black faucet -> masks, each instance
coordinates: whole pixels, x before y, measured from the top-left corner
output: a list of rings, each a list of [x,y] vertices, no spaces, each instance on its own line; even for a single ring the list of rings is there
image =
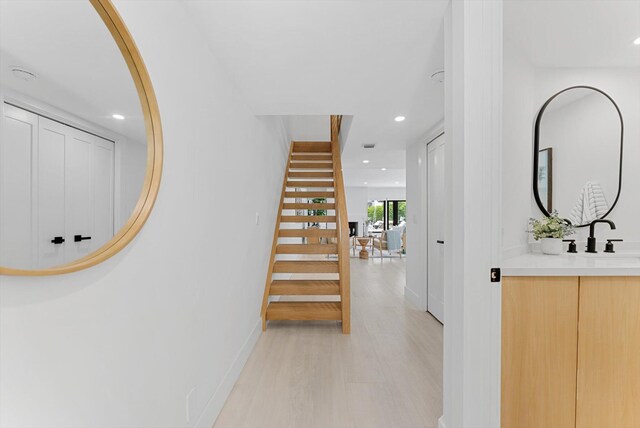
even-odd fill
[[[608,224],[613,231],[617,228],[612,220],[598,219],[591,222],[590,227],[590,233],[587,239],[587,248],[586,253],[597,253],[596,246],[596,237],[594,236],[595,230],[595,223],[604,223]]]

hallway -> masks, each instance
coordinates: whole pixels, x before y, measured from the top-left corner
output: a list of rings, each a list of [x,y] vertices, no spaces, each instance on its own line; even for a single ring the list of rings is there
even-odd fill
[[[342,335],[339,322],[271,322],[267,331],[262,335],[215,424],[214,428],[435,428],[442,411],[442,326],[430,315],[411,307],[404,301],[405,259],[371,259],[367,261],[351,258],[352,314],[352,335]]]

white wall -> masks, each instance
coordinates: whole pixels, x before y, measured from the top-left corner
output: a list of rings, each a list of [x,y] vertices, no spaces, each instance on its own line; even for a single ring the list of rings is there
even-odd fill
[[[165,141],[165,161],[159,197],[149,220],[137,238],[126,249],[108,261],[86,271],[54,277],[0,277],[0,427],[164,427],[211,426],[260,332],[259,312],[287,151],[286,137],[279,117],[254,117],[185,14],[179,1],[147,2],[117,0],[116,5],[132,33],[148,67],[158,97]],[[255,211],[261,212],[260,225],[255,224]]]
[[[348,221],[353,222],[358,222],[359,226],[358,231],[361,235],[363,232],[363,222],[367,221],[368,210],[367,212],[368,202],[368,189],[365,187],[345,187],[346,200],[347,204]]]
[[[502,157],[503,189],[502,206],[503,213],[502,222],[503,248],[505,256],[515,256],[526,252],[528,239],[527,229],[533,203],[532,184],[533,167],[532,162],[533,140],[533,125],[536,112],[534,91],[535,79],[533,67],[525,57],[520,49],[505,32],[504,42],[503,107],[503,153]]]
[[[368,187],[368,200],[376,200],[380,201],[387,200],[406,200],[406,187]]]
[[[330,118],[328,115],[291,115],[284,117],[284,121],[290,140],[297,141],[331,141]]]

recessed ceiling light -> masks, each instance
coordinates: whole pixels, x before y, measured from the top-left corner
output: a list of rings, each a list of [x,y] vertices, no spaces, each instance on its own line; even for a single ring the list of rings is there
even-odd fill
[[[400,184],[400,182],[396,181],[395,184]]]
[[[386,171],[387,169],[383,167],[382,169],[381,167],[381,171]]]
[[[125,118],[126,117],[120,114],[113,114],[112,117],[113,119],[120,120],[124,120]]]
[[[405,120],[406,118],[403,116],[397,116],[393,119],[397,122],[401,122]]]
[[[633,43],[635,44],[633,45],[640,45],[640,37],[636,38],[638,39],[635,39]]]
[[[367,160],[363,160],[362,162],[363,164],[367,164],[371,161]]]
[[[363,183],[366,185],[369,183],[365,182]]]

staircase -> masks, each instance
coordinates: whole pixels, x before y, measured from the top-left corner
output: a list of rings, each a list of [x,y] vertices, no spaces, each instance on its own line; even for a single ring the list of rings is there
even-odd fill
[[[276,221],[272,250],[267,274],[261,314],[265,331],[269,320],[330,320],[341,321],[343,334],[350,334],[350,305],[349,234],[338,137],[340,130],[341,116],[331,116],[331,142],[292,142],[283,184],[278,217]],[[295,301],[286,300],[272,301],[271,296],[297,296]],[[273,280],[273,274],[288,274],[296,279]],[[301,302],[299,296],[321,296],[322,300],[309,299]],[[320,223],[323,228],[303,228],[309,223]],[[292,215],[296,210],[304,211],[304,215]],[[307,215],[310,209],[316,215]],[[312,202],[323,198],[324,202]]]

